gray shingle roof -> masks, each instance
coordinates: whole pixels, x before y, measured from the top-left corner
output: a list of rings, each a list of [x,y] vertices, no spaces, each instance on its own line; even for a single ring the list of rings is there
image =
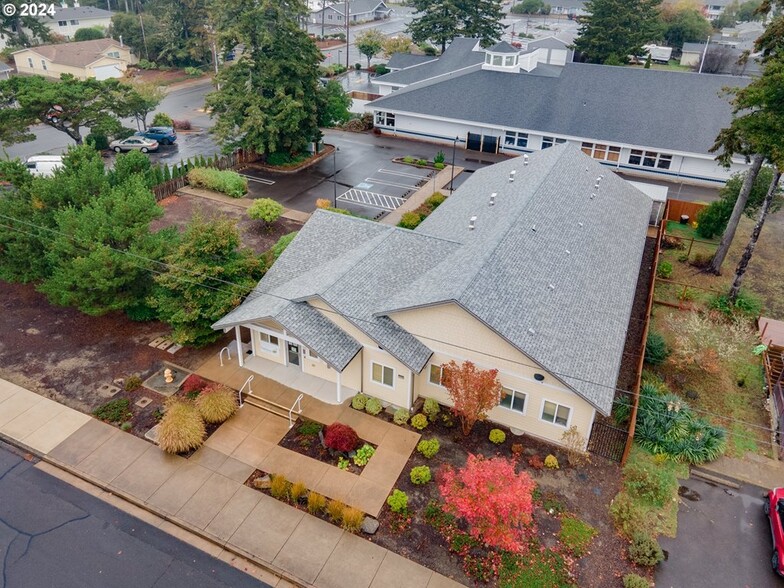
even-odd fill
[[[432,213],[415,231],[436,237],[461,238],[463,246],[390,299],[384,313],[452,300],[456,302],[607,415],[611,408],[633,302],[652,200],[570,144],[531,154],[529,167],[519,158],[476,171],[447,203]],[[470,216],[478,216],[474,230],[467,230]],[[497,193],[495,206],[488,206],[491,192]],[[599,190],[592,188],[598,176],[603,175]],[[516,170],[516,181],[509,183],[509,171]],[[608,226],[608,214],[612,214],[613,224]]]
[[[568,49],[569,45],[570,44],[553,36],[548,36],[540,39],[530,40],[525,43],[527,50],[532,50],[537,48],[558,49]]]
[[[9,72],[13,70],[13,68],[12,68],[4,62],[0,61],[0,72]]]
[[[111,18],[114,13],[103,9],[88,6],[72,7],[63,7],[55,4],[55,12],[54,16],[47,15],[38,18],[45,22],[68,20],[82,20]],[[85,26],[90,26],[88,22]]]
[[[362,14],[375,11],[379,9],[384,10],[390,10],[382,0],[350,0],[349,5],[349,15],[358,14]],[[331,8],[340,14],[345,14],[345,2],[331,4],[326,7]],[[319,10],[315,12],[322,12]]]
[[[704,43],[684,43],[682,48],[682,52],[694,52],[701,53],[704,51],[706,44]]]
[[[732,119],[729,103],[720,93],[725,86],[746,86],[748,78],[576,63],[568,63],[558,77],[536,75],[539,66],[530,73],[510,73],[480,70],[446,78],[437,82],[411,86],[380,98],[372,103],[374,109],[421,114],[529,130],[623,144],[707,154],[718,133]],[[409,73],[422,68],[412,68],[393,75]]]
[[[454,301],[603,412],[609,413],[624,346],[651,207],[651,199],[571,145],[563,145],[532,154],[526,167],[521,157],[479,170],[413,232],[318,210],[243,304],[213,326],[218,329],[271,316],[340,371],[360,349],[359,344],[304,300],[316,297],[326,302],[338,313],[417,373],[424,367],[432,352],[415,336],[437,338],[438,333],[409,333],[394,323],[394,311]],[[474,230],[468,230],[468,218],[478,216]],[[488,206],[491,191],[497,194],[494,206]],[[598,176],[603,175],[599,190],[592,188]],[[509,183],[509,171],[516,170],[516,181]]]
[[[478,43],[477,39],[460,37],[453,40],[445,52],[439,57],[430,62],[411,68],[390,73],[376,78],[375,82],[385,82],[404,85],[412,84],[423,80],[445,75],[460,69],[483,63],[485,58],[485,51],[473,51]]]
[[[514,47],[505,41],[500,41],[488,49],[487,51],[497,53],[507,53],[516,54],[520,52],[520,50]]]
[[[436,60],[437,58],[433,56],[409,54],[403,53],[394,53],[388,61],[387,66],[391,69],[401,69]]]
[[[62,43],[50,45],[41,45],[19,50],[15,53],[30,50],[48,59],[53,63],[76,67],[84,67],[104,57],[103,53],[110,48],[120,48],[119,42],[109,38],[104,38],[85,41]]]

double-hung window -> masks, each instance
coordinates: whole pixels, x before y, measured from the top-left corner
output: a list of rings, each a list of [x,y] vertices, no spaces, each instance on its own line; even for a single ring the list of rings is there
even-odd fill
[[[394,388],[394,377],[395,373],[393,368],[388,366],[372,362],[372,380],[375,382],[391,388]]]
[[[381,111],[375,111],[375,125],[385,127],[395,127],[395,114]]]
[[[551,136],[542,136],[542,149],[546,149],[551,147],[555,144],[562,144],[566,143],[566,139],[562,138],[555,138]]]
[[[506,146],[526,148],[528,144],[528,134],[520,132],[505,130],[504,144]]]
[[[551,401],[544,401],[542,409],[541,420],[549,422],[558,425],[566,427],[569,421],[569,419],[571,408]]]
[[[277,354],[279,349],[279,338],[260,331],[259,336],[261,343],[261,347],[264,351]]]
[[[525,413],[526,398],[526,394],[506,387],[502,387],[503,397],[500,402],[500,406],[521,413]]]

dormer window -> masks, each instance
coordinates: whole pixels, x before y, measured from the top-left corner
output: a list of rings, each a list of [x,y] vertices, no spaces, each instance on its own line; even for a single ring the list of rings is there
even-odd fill
[[[490,69],[496,71],[502,70],[511,71],[518,71],[519,67],[518,60],[518,56],[519,50],[505,42],[501,42],[486,50],[486,54],[483,69]]]

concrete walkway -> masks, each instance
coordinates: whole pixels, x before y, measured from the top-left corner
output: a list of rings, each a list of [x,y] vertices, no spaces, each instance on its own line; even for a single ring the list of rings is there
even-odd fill
[[[411,588],[445,588],[460,586],[453,581],[374,544],[243,485],[255,466],[247,461],[269,458],[276,446],[273,438],[289,425],[281,419],[269,421],[269,426],[259,427],[267,418],[242,410],[226,425],[189,459],[165,454],[158,447],[109,425],[51,401],[4,380],[0,380],[0,437],[40,457],[45,461],[168,522],[172,529],[183,529],[200,537],[207,548],[243,556],[298,586],[315,586],[321,588],[379,588],[404,584]],[[237,431],[248,434],[240,441]],[[328,407],[333,410],[346,407]]]
[[[724,456],[712,462],[700,465],[698,469],[767,489],[784,486],[784,463],[749,452],[744,459],[735,458]]]
[[[449,190],[444,188],[450,184],[453,177],[456,177],[462,172],[464,168],[457,166],[454,167],[454,176],[452,174],[452,166],[448,165],[442,170],[441,170],[423,186],[413,194],[399,207],[380,220],[383,224],[397,225],[402,218],[403,214],[414,210],[424,203],[425,200],[436,192],[440,191],[446,195],[450,194]]]

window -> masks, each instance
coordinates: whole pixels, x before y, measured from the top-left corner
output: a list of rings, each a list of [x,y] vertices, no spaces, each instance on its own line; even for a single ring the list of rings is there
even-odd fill
[[[566,427],[568,423],[571,409],[568,407],[549,401],[544,401],[541,418],[543,420],[555,424]]]
[[[488,53],[486,53],[485,58],[485,63],[487,64],[491,64],[492,60],[492,56]]]
[[[637,150],[632,149],[629,159],[629,164],[662,169],[670,169],[672,161],[672,154],[661,154],[656,152]]]
[[[42,68],[45,72],[48,69],[46,64],[45,60],[42,59],[41,62]]]
[[[520,132],[512,131],[506,131],[505,134],[504,143],[506,146],[527,147],[528,143],[528,134]]]
[[[443,386],[443,370],[442,366],[432,364],[430,367],[429,376],[429,382],[439,386]]]
[[[115,58],[119,58],[120,56],[119,51],[112,51],[107,54],[108,57]]]
[[[394,387],[394,369],[374,362],[372,364],[372,380],[385,386],[390,387]]]
[[[279,341],[278,337],[270,335],[266,333],[260,332],[259,336],[261,343],[261,348],[265,351],[272,353],[278,353],[279,347]]]
[[[58,21],[58,26],[61,27],[66,27],[67,25],[67,21]]]
[[[79,21],[77,20],[70,20],[70,24],[73,25],[79,25]]]
[[[28,57],[28,64],[30,68],[32,68],[34,67],[33,60],[32,58]]]
[[[306,348],[306,352],[309,357],[316,360],[320,359],[319,355],[313,350],[309,348]]]
[[[556,138],[548,136],[544,136],[542,139],[542,149],[546,149],[551,147],[555,144],[562,144],[566,143],[566,139],[560,138]]]
[[[583,142],[581,148],[584,153],[595,159],[606,161],[619,162],[620,156],[621,148],[616,146],[609,146],[605,144],[598,144]]]
[[[376,111],[375,116],[375,126],[394,127],[395,125],[395,114],[378,111]]]
[[[504,395],[499,405],[515,412],[525,413],[526,394],[515,390],[504,387],[501,388]]]
[[[505,62],[504,64],[506,67],[513,66],[515,61],[515,56],[506,56],[505,58]]]
[[[502,56],[498,55],[493,55],[493,58],[492,65],[497,66],[502,66]]]
[[[332,20],[333,19],[333,15],[332,14],[328,14],[327,17],[328,20]]]

